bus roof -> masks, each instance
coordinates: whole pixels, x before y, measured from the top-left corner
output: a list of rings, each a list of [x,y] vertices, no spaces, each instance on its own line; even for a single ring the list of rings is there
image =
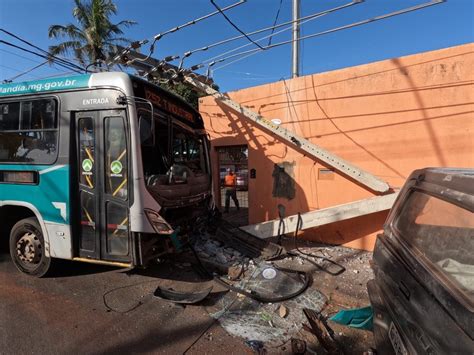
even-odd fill
[[[123,81],[128,78],[137,80],[145,85],[153,87],[165,94],[172,97],[176,100],[187,106],[194,111],[196,111],[192,106],[181,97],[167,90],[138,77],[122,72],[103,72],[99,73],[95,73],[60,77],[12,83],[0,84],[0,98],[10,96],[25,95],[38,93],[64,91],[85,88],[91,88],[105,86],[123,86]]]
[[[43,92],[58,91],[89,87],[89,80],[93,74],[83,74],[85,75],[68,76],[31,81],[27,81],[14,83],[0,84],[0,97],[27,94],[31,94]]]

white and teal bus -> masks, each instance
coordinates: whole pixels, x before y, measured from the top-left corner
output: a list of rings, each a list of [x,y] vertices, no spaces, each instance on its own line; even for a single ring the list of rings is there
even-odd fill
[[[178,97],[154,85],[126,73],[110,72],[0,85],[0,238],[8,238],[11,258],[19,270],[30,275],[43,276],[48,270],[53,258],[93,262],[127,267],[142,266],[170,251],[180,242],[176,240],[177,230],[198,225],[214,207],[211,184],[209,153],[209,142],[199,113]]]

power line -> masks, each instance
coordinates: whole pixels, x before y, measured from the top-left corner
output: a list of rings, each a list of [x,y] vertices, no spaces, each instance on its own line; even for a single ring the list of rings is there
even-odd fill
[[[0,43],[13,47],[28,53],[33,54],[40,57],[44,59],[51,60],[51,58],[47,56],[27,49],[11,43],[0,39]],[[81,69],[81,71],[77,70],[74,66],[64,64],[61,62],[57,62],[56,65],[63,67],[67,69],[75,71],[76,73],[80,73],[85,69]],[[53,60],[55,60],[54,57]]]
[[[6,79],[2,81],[5,83],[9,83],[18,78],[26,74],[31,72],[36,69],[48,63],[48,61],[46,61],[44,62],[39,64],[25,71],[20,73],[9,79]]]
[[[0,48],[0,51],[12,55],[16,56],[25,60],[27,60],[33,63],[37,63],[38,64],[42,62],[35,60],[34,60],[25,56],[19,55],[21,54],[16,53]],[[53,62],[51,67],[56,70],[59,71],[61,71],[62,70],[56,67],[56,63]],[[20,71],[16,70],[14,71],[18,71],[18,72]]]
[[[233,27],[239,32],[252,43],[262,50],[264,50],[266,49],[254,41],[244,32],[236,25],[230,20],[230,19],[214,1],[215,0],[210,0],[210,1],[215,8],[219,11],[229,24]]]
[[[353,0],[352,2],[344,5],[301,18],[296,20],[302,24],[313,20],[317,18],[338,10],[361,3],[365,0]],[[212,61],[213,59],[238,50],[244,47],[251,45],[251,42],[228,51],[204,61],[201,63],[193,66],[186,70],[187,72],[191,72],[203,67],[205,63]],[[146,76],[155,71],[159,70],[159,66],[166,66],[168,62],[179,58],[179,56],[168,56],[159,62],[159,64],[148,71],[143,75]],[[183,60],[194,52],[200,50],[204,50],[205,47],[193,51],[189,51],[184,54],[178,67],[173,68],[167,71],[174,72],[175,77],[182,70]],[[263,37],[257,40],[258,41],[277,35],[292,28],[291,26],[272,34]],[[210,77],[211,66],[221,61],[216,61],[208,64],[207,75],[205,76]],[[219,69],[224,67],[237,61],[239,61],[254,54],[252,53],[218,68]],[[245,36],[240,36],[215,43],[214,45],[222,44],[223,42],[230,41],[237,38],[242,38]],[[255,31],[254,33],[263,32],[273,28],[271,27]],[[284,23],[273,27],[277,28],[283,26],[288,23]],[[146,57],[139,60],[143,61],[150,59]],[[289,23],[293,23],[297,21],[290,21]],[[133,64],[134,60],[129,62]]]
[[[85,69],[69,61],[55,56],[51,54],[47,51],[43,49],[16,35],[0,27],[0,31],[5,33],[10,36],[34,48],[47,55],[49,58],[57,60],[58,62],[62,62],[64,64],[75,67],[80,70],[84,70]]]
[[[41,77],[38,78],[38,80],[46,79],[49,78],[62,76],[69,75],[77,72],[71,71],[66,71],[68,72],[63,72],[56,74],[49,75]]]
[[[277,11],[273,25],[273,28],[271,34],[273,34],[275,29],[276,24],[278,20],[279,16],[282,6],[283,0],[280,0],[279,7]],[[270,37],[267,45],[271,45],[272,37]]]
[[[374,22],[378,21],[403,14],[411,12],[425,8],[445,2],[447,0],[433,0],[428,3],[426,3],[415,6],[397,11],[384,15],[379,16],[336,28],[304,36],[299,38],[299,41],[316,37],[351,28]],[[249,50],[240,52],[214,61],[213,65],[217,63],[223,62],[229,59],[245,55],[249,56],[257,53],[261,51],[259,48]],[[292,43],[295,40],[289,40],[273,44],[269,46],[264,47],[266,50]],[[193,67],[199,67],[199,68],[203,67],[206,62],[205,61]],[[216,68],[216,70],[220,68]]]
[[[355,0],[350,3],[340,6],[319,12],[306,16],[300,18],[296,20],[302,24],[330,13],[338,11],[348,7],[362,3],[365,0]],[[245,37],[242,35],[233,37],[213,43],[209,45],[187,52],[183,55],[183,59],[198,51],[206,51],[211,48],[225,44]],[[247,35],[252,35],[264,32],[282,27],[288,25],[293,24],[295,21],[292,20],[273,26],[268,27],[251,32],[247,33]],[[233,49],[212,57],[203,61],[203,63],[211,62],[213,60],[226,54],[234,52],[242,48],[251,45],[249,43]],[[257,42],[267,38],[271,38],[271,37],[288,30],[291,30],[292,27],[287,27],[287,28],[258,39]]]
[[[245,45],[240,46],[216,56],[204,61],[205,62],[209,62],[214,59],[217,58],[222,57],[223,55],[235,52],[238,50],[249,46],[249,44],[245,44]],[[274,33],[260,38],[257,40],[258,42],[268,38],[272,38],[277,35],[283,32],[290,30],[292,30],[292,26],[289,26]],[[322,15],[317,16],[304,21],[301,21],[300,24],[303,24],[316,19],[326,14],[322,14]]]
[[[299,22],[301,25],[308,22],[340,9],[362,2],[363,1],[357,1],[335,8],[321,12],[316,16],[312,16],[303,21],[301,19],[291,22]],[[241,49],[250,45],[251,44],[245,44],[235,48],[213,57],[202,62],[203,63],[208,63],[208,73],[210,73],[210,68],[216,64],[221,62],[221,60],[212,61],[213,59],[221,57],[224,55],[235,52]],[[285,31],[292,30],[292,26],[289,26],[271,34],[260,38],[255,41],[259,42],[265,39],[273,37]],[[232,61],[227,63],[220,67],[215,69],[214,71],[222,68],[229,65],[242,60],[255,54],[259,52],[256,48],[255,51],[257,52],[251,52],[251,53]],[[203,66],[203,64],[199,64],[192,68],[198,67],[198,68]]]
[[[149,54],[143,59],[134,59],[126,63],[129,65],[136,61],[145,61],[150,58],[154,51],[155,46],[157,41],[164,37],[166,35],[180,30],[184,28],[195,24],[208,18],[216,15],[222,12],[219,11],[215,11],[213,12],[198,18],[190,21],[186,23],[172,28],[166,31],[159,33],[154,36],[144,40],[140,41],[134,42],[114,57],[110,63],[107,63],[110,65],[121,60],[121,57],[129,51],[133,49],[137,49],[146,44],[152,39],[154,40],[150,46]],[[246,2],[248,0],[240,0],[235,3],[221,9],[221,11],[226,11],[230,9],[240,5]]]
[[[34,63],[42,63],[39,61],[37,61],[27,57],[4,49],[0,48],[0,51],[13,55],[26,60],[30,61]]]

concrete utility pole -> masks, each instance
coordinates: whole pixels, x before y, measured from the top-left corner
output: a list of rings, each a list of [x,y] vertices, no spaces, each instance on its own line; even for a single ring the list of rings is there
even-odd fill
[[[299,63],[300,59],[299,52],[299,48],[300,42],[299,44],[300,32],[300,25],[298,21],[297,21],[300,17],[300,0],[292,0],[292,17],[293,23],[292,38],[293,41],[292,46],[292,78],[299,77]]]

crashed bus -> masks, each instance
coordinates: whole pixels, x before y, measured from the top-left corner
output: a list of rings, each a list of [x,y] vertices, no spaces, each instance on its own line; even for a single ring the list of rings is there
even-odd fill
[[[209,142],[199,113],[183,100],[159,87],[126,73],[108,72],[0,85],[0,236],[3,241],[8,240],[11,257],[18,270],[31,275],[42,276],[49,270],[52,257],[128,267],[143,266],[176,247],[177,228],[195,227],[207,218],[214,205],[212,193],[209,151]]]

